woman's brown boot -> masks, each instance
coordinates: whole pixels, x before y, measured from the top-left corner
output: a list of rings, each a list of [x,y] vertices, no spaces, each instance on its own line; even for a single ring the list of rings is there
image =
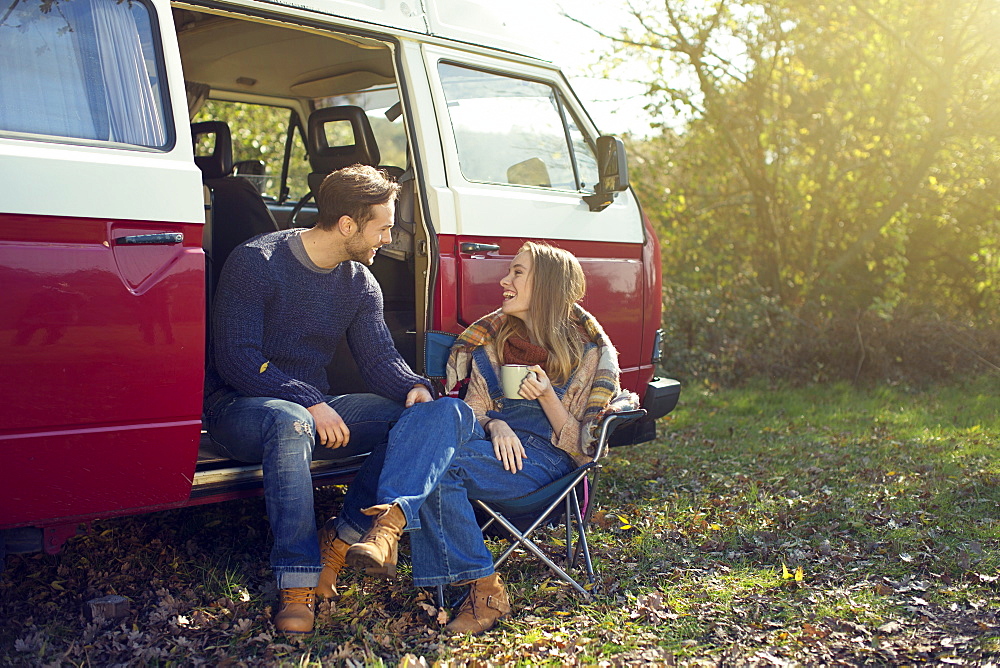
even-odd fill
[[[350,546],[346,556],[346,562],[354,568],[363,568],[370,574],[382,575],[389,578],[394,578],[398,556],[398,543],[406,524],[405,515],[398,504],[381,504],[361,510],[365,515],[376,516],[372,526],[359,542]]]
[[[337,595],[337,583],[339,574],[345,564],[345,558],[350,545],[338,537],[336,528],[332,526],[332,520],[319,532],[319,537],[323,567],[316,590],[316,595],[322,598],[330,598]]]
[[[301,588],[289,588],[280,590],[280,608],[274,619],[274,625],[278,631],[287,634],[304,634],[313,632],[315,616],[315,589],[311,587],[303,587]]]
[[[447,632],[459,634],[478,634],[493,628],[499,620],[508,617],[511,611],[509,599],[506,589],[498,574],[495,574],[469,582],[470,592],[460,608],[457,616],[444,628]]]

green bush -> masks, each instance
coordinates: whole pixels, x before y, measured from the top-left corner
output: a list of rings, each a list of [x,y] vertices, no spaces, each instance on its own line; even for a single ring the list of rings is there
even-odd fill
[[[743,278],[726,287],[693,289],[671,283],[664,288],[663,326],[665,334],[663,373],[686,380],[721,385],[738,385],[744,379],[763,377],[796,383],[844,380],[857,383],[898,382],[919,386],[940,380],[959,379],[965,375],[1000,371],[1000,332],[991,325],[949,320],[930,309],[905,303],[896,306],[890,313],[867,310],[860,313],[827,312],[807,319],[793,314],[775,298],[749,280]]]

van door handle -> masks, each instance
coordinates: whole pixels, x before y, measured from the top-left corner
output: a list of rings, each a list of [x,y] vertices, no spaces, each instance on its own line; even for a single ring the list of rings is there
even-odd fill
[[[500,250],[500,246],[496,244],[490,244],[469,242],[465,242],[460,245],[460,251],[463,253],[468,253],[470,254],[475,253],[494,252]]]
[[[132,235],[115,238],[115,245],[172,245],[182,243],[184,239],[183,233],[154,233],[150,234]]]

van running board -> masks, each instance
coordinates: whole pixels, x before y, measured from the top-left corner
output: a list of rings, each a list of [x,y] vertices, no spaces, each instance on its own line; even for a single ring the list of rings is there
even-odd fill
[[[221,494],[262,489],[262,467],[258,464],[249,464],[219,457],[211,451],[206,433],[202,431],[198,462],[192,486],[190,498],[193,500]],[[359,455],[339,460],[316,460],[311,465],[313,483],[316,487],[348,483],[359,470],[367,455]]]

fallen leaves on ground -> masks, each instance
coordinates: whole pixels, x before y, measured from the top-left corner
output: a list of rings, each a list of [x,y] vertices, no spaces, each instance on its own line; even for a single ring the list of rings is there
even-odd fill
[[[687,419],[673,419],[658,442],[615,450],[602,471],[590,540],[598,573],[592,603],[586,603],[530,556],[519,552],[501,569],[514,605],[514,616],[486,635],[454,638],[441,635],[449,616],[432,592],[412,588],[405,560],[398,580],[389,582],[346,571],[337,598],[319,603],[315,635],[290,639],[276,633],[270,620],[278,596],[266,561],[270,543],[263,502],[258,498],[93,523],[88,534],[70,541],[60,555],[10,555],[0,582],[0,665],[139,665],[452,666],[552,665],[653,666],[917,665],[1000,665],[1000,480],[995,457],[996,417],[978,430],[920,428],[848,403],[803,415],[791,408],[792,393],[763,413],[741,407],[777,398],[735,391],[707,395],[692,402]],[[85,602],[111,594],[129,599],[123,619],[86,618]],[[338,511],[342,491],[334,488],[317,492],[317,521]],[[960,409],[922,397],[932,420],[945,422]],[[555,529],[542,542],[555,560],[564,548],[565,534]]]

